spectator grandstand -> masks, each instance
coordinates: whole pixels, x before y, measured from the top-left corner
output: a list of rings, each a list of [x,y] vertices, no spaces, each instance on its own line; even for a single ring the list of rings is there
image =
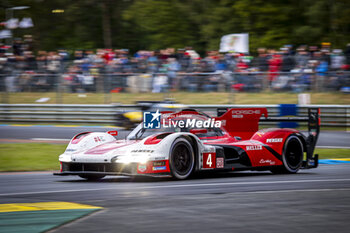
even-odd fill
[[[131,54],[128,49],[107,49],[67,51],[63,49],[56,51],[37,51],[34,56],[30,40],[16,40],[12,49],[7,46],[2,45],[0,51],[0,85],[1,91],[13,92],[54,91],[61,87],[64,92],[156,92],[166,92],[170,90],[191,91],[259,91],[269,89],[275,91],[291,91],[298,92],[310,90],[319,91],[347,91],[350,84],[350,44],[344,52],[339,49],[331,49],[329,43],[323,43],[321,47],[311,46],[300,46],[294,49],[289,45],[278,50],[259,48],[256,56],[237,53],[220,53],[216,51],[209,51],[203,57],[190,47],[179,49],[169,48],[158,51],[141,51]]]

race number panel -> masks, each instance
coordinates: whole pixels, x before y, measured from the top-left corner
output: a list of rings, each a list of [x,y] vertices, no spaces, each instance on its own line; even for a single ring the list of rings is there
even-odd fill
[[[216,154],[214,153],[203,153],[202,168],[209,169],[217,168],[216,167]]]

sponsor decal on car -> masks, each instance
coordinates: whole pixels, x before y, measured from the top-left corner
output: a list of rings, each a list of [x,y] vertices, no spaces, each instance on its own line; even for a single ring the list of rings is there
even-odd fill
[[[105,140],[106,139],[102,136],[96,136],[95,138],[94,136],[94,141],[97,142],[104,142]]]
[[[152,167],[153,172],[154,171],[165,170],[167,169],[166,166],[154,166],[156,167]]]
[[[268,159],[266,160],[262,159],[258,162],[261,164],[266,164],[267,163],[271,165],[275,165],[275,161],[273,161]]]
[[[142,173],[146,171],[147,169],[147,165],[143,164],[139,164],[138,167],[138,171],[140,171]]]
[[[152,153],[155,151],[153,150],[132,150],[131,153]]]
[[[243,118],[243,115],[232,115],[232,118]]]
[[[260,110],[233,110],[232,113],[232,118],[242,118],[245,116],[243,115],[259,114],[261,113]]]
[[[254,110],[247,109],[243,110],[233,110],[232,113],[233,115],[238,114],[245,114],[243,115],[250,114],[259,114],[261,113],[260,110]]]
[[[216,159],[216,167],[219,168],[224,168],[224,158],[220,157],[219,157],[217,158]]]
[[[252,145],[250,146],[246,146],[246,151],[253,150],[262,150],[262,146],[260,145]]]
[[[283,140],[283,138],[268,138],[270,139],[266,139],[266,143],[276,143],[284,141]]]
[[[157,162],[153,162],[153,166],[165,166],[166,165],[165,161],[155,161]]]

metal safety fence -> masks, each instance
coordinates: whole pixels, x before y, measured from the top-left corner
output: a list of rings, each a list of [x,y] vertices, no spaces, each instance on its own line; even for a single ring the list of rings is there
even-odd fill
[[[101,93],[104,97],[102,103],[106,104],[111,103],[111,95],[122,92],[133,93],[151,93],[188,92],[226,92],[230,93],[241,92],[259,92],[268,90],[275,92],[292,92],[299,93],[307,91],[323,92],[330,91],[350,93],[350,71],[328,72],[324,73],[308,71],[282,72],[233,72],[225,71],[223,72],[197,73],[169,72],[161,73],[80,73],[71,72],[59,73],[45,73],[23,72],[8,74],[0,74],[0,91],[2,95],[0,103],[11,103],[11,93],[56,93],[54,103],[60,104],[64,103],[63,98],[64,94],[73,93],[81,94],[88,93]]]

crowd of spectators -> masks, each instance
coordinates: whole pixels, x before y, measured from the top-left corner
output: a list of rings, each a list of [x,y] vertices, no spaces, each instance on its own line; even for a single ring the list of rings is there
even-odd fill
[[[278,50],[259,48],[255,56],[238,53],[220,53],[216,51],[209,51],[202,57],[191,47],[180,49],[169,48],[157,51],[138,51],[132,55],[128,49],[107,49],[67,51],[63,49],[56,51],[32,51],[31,38],[27,37],[23,41],[19,39],[15,40],[12,48],[0,44],[0,88],[11,92],[26,91],[52,91],[61,86],[68,92],[83,92],[96,91],[100,92],[139,91],[147,91],[160,92],[169,90],[206,91],[226,91],[233,88],[239,91],[258,91],[262,89],[269,88],[282,91],[286,90],[301,91],[314,89],[322,91],[327,90],[340,90],[349,86],[350,58],[350,43],[345,50],[337,49],[332,49],[330,43],[323,43],[320,47],[314,46],[300,46],[296,48],[287,45]]]

